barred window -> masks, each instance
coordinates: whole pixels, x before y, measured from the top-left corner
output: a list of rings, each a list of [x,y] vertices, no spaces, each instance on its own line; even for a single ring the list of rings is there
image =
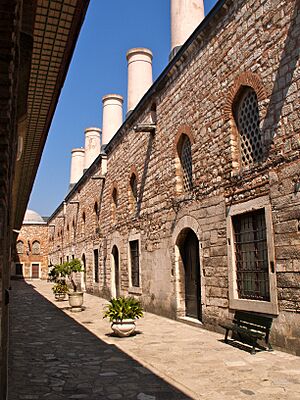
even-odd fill
[[[234,216],[233,221],[235,248],[236,271],[238,292],[239,298],[244,299],[259,300],[270,301],[269,281],[268,258],[267,237],[266,232],[265,211],[262,209],[256,211]]]
[[[192,189],[192,163],[191,144],[190,140],[186,134],[182,135],[182,140],[181,144],[180,155],[179,153],[182,168],[183,188],[185,192],[191,191]]]
[[[40,242],[38,241],[34,241],[32,245],[32,254],[35,255],[39,255],[40,253]]]
[[[241,166],[243,167],[248,166],[254,163],[260,162],[263,160],[264,152],[264,148],[261,131],[259,126],[260,122],[258,104],[258,99],[255,91],[251,88],[247,87],[242,92],[236,104],[235,111],[235,118],[238,131],[239,132],[240,142]]]
[[[17,254],[23,254],[24,252],[24,245],[23,240],[22,242],[21,240],[17,242],[16,247]]]
[[[132,286],[137,287],[141,286],[140,285],[140,281],[139,264],[139,242],[138,240],[134,240],[129,242],[130,246],[130,250],[131,268],[131,280]]]

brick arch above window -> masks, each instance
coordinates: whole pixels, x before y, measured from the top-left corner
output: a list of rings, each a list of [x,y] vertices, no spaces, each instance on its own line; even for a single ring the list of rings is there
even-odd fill
[[[181,125],[178,129],[177,134],[175,140],[175,157],[176,179],[176,193],[179,194],[187,193],[191,191],[193,186],[193,177],[192,154],[192,146],[195,142],[189,126],[187,125]]]
[[[185,134],[189,139],[191,143],[191,145],[195,143],[195,140],[190,128],[189,125],[183,124],[178,127],[177,132],[175,137],[174,146],[174,154],[177,155],[178,151],[178,146],[179,142],[181,139],[183,134]]]
[[[267,95],[266,93],[266,89],[259,75],[248,71],[242,73],[235,78],[233,85],[229,89],[227,95],[224,107],[224,116],[226,121],[234,119],[233,112],[232,108],[234,103],[239,95],[243,87],[249,87],[253,89],[256,93],[259,102],[266,99]]]

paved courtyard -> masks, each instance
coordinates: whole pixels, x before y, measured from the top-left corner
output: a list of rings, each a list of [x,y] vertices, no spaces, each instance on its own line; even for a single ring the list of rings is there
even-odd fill
[[[137,322],[139,334],[129,338],[121,339],[110,336],[110,327],[108,321],[101,318],[105,300],[85,293],[85,310],[80,313],[71,313],[67,301],[56,302],[51,290],[52,284],[42,281],[15,281],[12,286],[11,297],[11,330],[9,376],[9,400],[29,400],[40,399],[59,400],[63,399],[148,400],[196,399],[217,400],[241,399],[266,400],[300,399],[300,358],[279,351],[269,352],[260,352],[253,356],[245,351],[222,342],[223,336],[206,330],[146,313],[145,317]]]

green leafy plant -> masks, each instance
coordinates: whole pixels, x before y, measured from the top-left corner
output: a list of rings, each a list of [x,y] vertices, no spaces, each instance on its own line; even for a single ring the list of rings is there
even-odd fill
[[[138,319],[143,316],[143,308],[138,300],[132,297],[125,297],[121,296],[116,298],[112,298],[106,306],[107,309],[104,313],[103,318],[109,318],[110,322],[117,321],[122,321],[125,319]]]
[[[78,291],[77,290],[77,283],[76,285],[74,274],[78,272],[83,272],[83,268],[82,267],[81,262],[79,259],[75,258],[70,261],[59,264],[52,267],[51,270],[48,275],[51,276],[52,281],[58,282],[61,278],[65,278],[68,277],[73,287],[74,292]]]
[[[66,294],[68,291],[68,287],[65,281],[59,281],[61,282],[57,282],[52,288],[53,293],[56,294]]]

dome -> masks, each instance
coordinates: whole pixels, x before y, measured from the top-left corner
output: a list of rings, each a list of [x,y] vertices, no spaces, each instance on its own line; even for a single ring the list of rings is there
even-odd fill
[[[27,209],[24,217],[23,224],[45,224],[45,222],[41,216],[36,212],[32,210]]]

